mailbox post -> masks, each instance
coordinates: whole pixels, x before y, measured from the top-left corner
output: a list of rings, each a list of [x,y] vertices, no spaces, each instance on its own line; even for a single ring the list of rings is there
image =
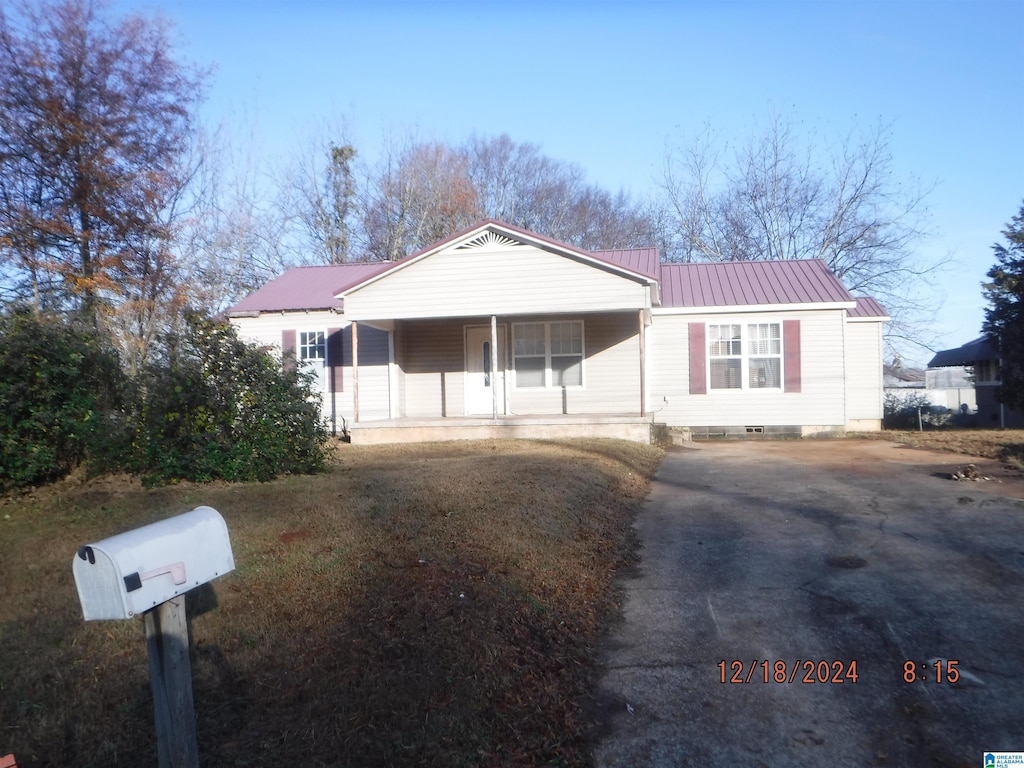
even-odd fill
[[[179,596],[164,602],[143,614],[154,702],[154,712],[160,768],[198,768],[198,747],[196,735],[188,634],[185,610],[185,596]]]
[[[196,740],[188,632],[185,610],[185,593],[235,569],[226,523],[218,512],[210,507],[198,507],[190,512],[80,547],[73,561],[73,571],[85,620],[128,619],[139,614],[143,616],[153,691],[160,768],[198,768],[198,748]]]

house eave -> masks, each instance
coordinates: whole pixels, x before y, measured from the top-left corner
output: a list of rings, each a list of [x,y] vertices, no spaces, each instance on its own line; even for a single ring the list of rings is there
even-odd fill
[[[798,303],[751,305],[723,305],[696,307],[655,307],[650,311],[655,315],[701,315],[712,314],[729,315],[773,312],[844,310],[855,307],[855,302],[823,302],[821,303]]]
[[[316,313],[321,313],[344,314],[344,309],[340,306],[335,306],[331,307],[282,308],[277,308],[254,310],[238,310],[225,313],[225,316],[231,319],[257,318],[266,315],[282,315],[291,314],[296,315],[301,314],[306,315]]]
[[[463,311],[449,310],[435,314],[419,313],[415,315],[397,314],[391,318],[368,314],[351,314],[345,316],[347,320],[375,325],[384,324],[392,324],[396,321],[451,320],[477,320],[493,315],[500,319],[509,319],[547,317],[577,317],[581,316],[644,312],[646,317],[651,312],[650,308],[645,306],[618,306],[599,308],[581,308],[577,307],[522,311],[504,308],[497,311],[469,310]]]
[[[846,322],[853,323],[888,322],[892,319],[888,315],[884,316],[851,317],[849,315]]]

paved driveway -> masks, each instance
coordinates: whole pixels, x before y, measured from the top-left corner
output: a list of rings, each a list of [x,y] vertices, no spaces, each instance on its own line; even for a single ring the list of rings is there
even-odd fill
[[[963,483],[942,477],[962,461],[956,455],[915,450],[880,441],[706,442],[668,454],[636,528],[643,544],[642,563],[625,581],[625,620],[614,632],[604,656],[602,739],[594,746],[597,766],[982,766],[985,751],[1024,751],[1024,485],[1014,481]],[[904,682],[906,662],[922,679]]]

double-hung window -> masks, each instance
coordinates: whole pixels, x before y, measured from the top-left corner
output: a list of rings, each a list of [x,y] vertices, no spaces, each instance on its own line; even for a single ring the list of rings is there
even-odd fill
[[[583,323],[579,321],[517,323],[513,327],[514,366],[516,375],[516,387],[521,388],[576,387],[583,385]]]
[[[741,325],[737,324],[708,325],[710,381],[710,389],[742,389],[742,346]]]
[[[710,374],[710,386],[711,390],[734,389],[782,389],[782,343],[781,322],[768,323],[732,324],[708,324],[708,354]]]
[[[304,370],[316,375],[321,387],[324,388],[326,384],[326,340],[324,331],[300,332],[299,345],[299,359]]]

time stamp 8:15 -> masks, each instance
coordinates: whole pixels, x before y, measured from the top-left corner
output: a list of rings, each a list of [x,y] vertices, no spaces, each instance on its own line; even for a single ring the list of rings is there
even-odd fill
[[[755,660],[748,662],[737,660],[718,662],[720,683],[746,684],[751,683],[821,683],[836,684],[849,683],[856,684],[859,678],[858,660],[798,660],[791,662],[784,660]],[[954,659],[936,659],[928,662],[907,660],[903,663],[903,681],[908,684],[916,682],[956,683],[960,680],[959,661]]]

